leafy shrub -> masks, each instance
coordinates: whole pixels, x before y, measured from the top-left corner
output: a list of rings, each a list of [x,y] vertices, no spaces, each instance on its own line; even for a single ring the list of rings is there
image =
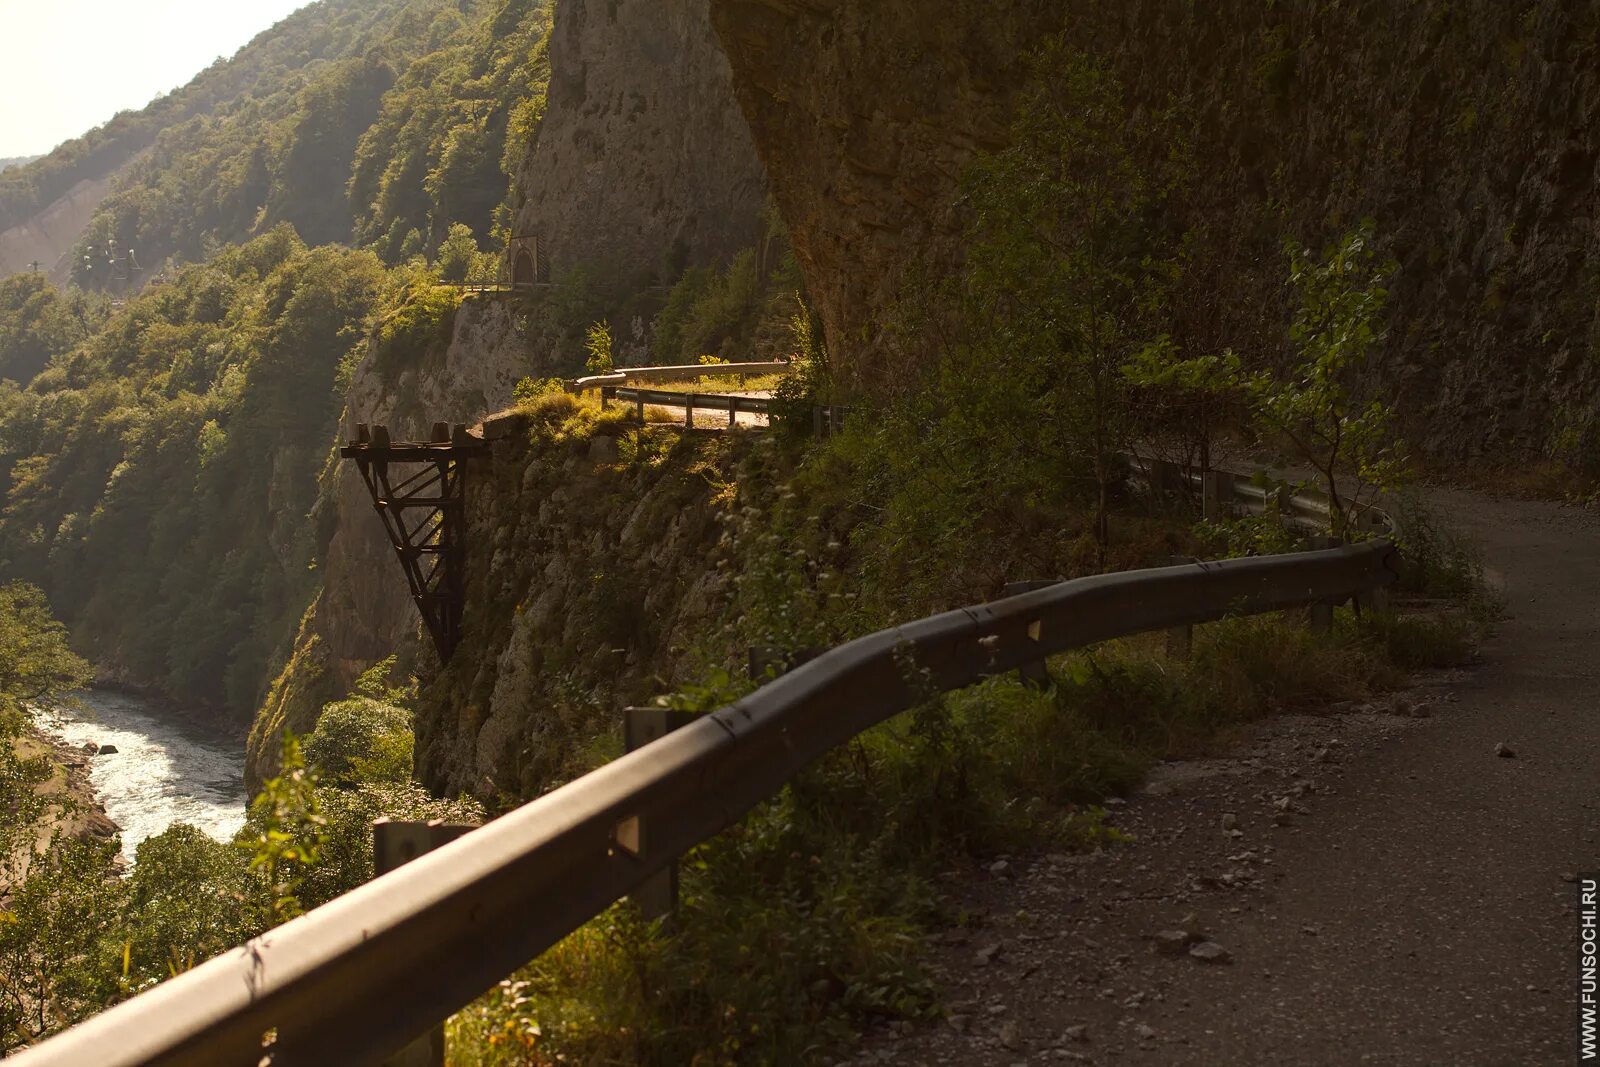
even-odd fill
[[[419,368],[428,357],[442,354],[450,342],[462,294],[456,289],[433,283],[426,278],[415,278],[403,291],[400,304],[379,322],[372,341],[372,359],[374,368],[385,381],[393,382],[403,370]]]
[[[477,240],[470,227],[457,222],[450,227],[448,235],[440,247],[436,262],[436,267],[443,281],[453,283],[484,283],[493,282],[499,257],[481,252]]]
[[[246,858],[232,845],[216,841],[191,826],[179,824],[140,843],[127,888],[127,921],[120,924],[124,948],[124,989],[129,996],[240,944],[265,929],[271,920],[261,893],[261,883],[251,875]]]
[[[565,383],[559,378],[530,378],[522,378],[514,388],[513,394],[514,400],[518,405],[531,405],[547,396],[566,393]]]
[[[591,376],[610,373],[614,367],[614,353],[613,338],[609,323],[599,322],[591,325],[587,331],[585,348],[587,353],[586,369]]]
[[[409,821],[481,824],[488,819],[482,806],[471,800],[441,800],[411,782],[382,781],[362,783],[356,788],[318,790],[318,809],[325,821],[318,862],[307,871],[299,892],[307,908],[317,907],[371,880],[374,875],[372,823],[380,818]]]
[[[351,786],[366,783],[409,781],[413,770],[414,740],[410,711],[366,697],[354,697],[325,707],[314,730],[304,740],[305,758],[320,780],[331,785]]]

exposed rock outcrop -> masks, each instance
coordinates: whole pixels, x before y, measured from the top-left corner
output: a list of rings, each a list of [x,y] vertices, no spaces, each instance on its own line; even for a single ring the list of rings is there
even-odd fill
[[[1596,161],[1600,156],[1600,18],[1588,4],[1551,0],[1513,7],[1481,0],[1460,4],[1188,2],[1184,0],[1099,0],[1067,7],[1041,0],[711,0],[713,21],[730,58],[739,94],[837,359],[869,379],[883,372],[883,349],[863,341],[912,264],[937,269],[960,256],[959,175],[973,153],[1001,142],[1028,46],[1057,29],[1117,71],[1135,104],[1185,103],[1196,156],[1191,211],[1203,252],[1233,284],[1223,303],[1240,336],[1281,337],[1282,239],[1290,236],[1320,245],[1368,215],[1402,268],[1394,294],[1393,332],[1376,385],[1401,403],[1416,438],[1437,455],[1455,458],[1545,450],[1571,460],[1600,456],[1594,279],[1600,271],[1595,212]]]
[[[597,269],[616,287],[671,283],[687,265],[703,265],[753,245],[761,234],[765,196],[763,172],[730,85],[728,67],[707,20],[705,0],[558,0],[550,47],[550,79],[547,110],[519,190],[526,199],[517,218],[517,232],[537,234],[556,272],[582,264]]]
[[[719,547],[733,503],[723,489],[753,441],[741,435],[689,437],[667,427],[616,463],[590,440],[556,442],[530,435],[527,425],[512,417],[492,431],[492,456],[474,461],[468,488],[468,601],[462,645],[439,677],[426,687],[418,717],[417,771],[425,783],[447,795],[465,790],[485,798],[535,795],[573,773],[568,765],[629,705],[654,698],[701,667],[684,656],[727,609],[734,573],[719,562]]]
[[[252,730],[246,776],[252,788],[276,766],[277,740],[284,726],[300,734],[312,728],[324,703],[344,696],[358,675],[414,637],[420,623],[390,544],[373,514],[371,497],[354,468],[336,462],[326,470],[319,523],[331,532],[321,556],[322,591],[303,619],[291,657],[274,684]],[[451,342],[437,357],[401,370],[390,380],[378,371],[369,356],[353,375],[340,434],[348,440],[356,423],[387,424],[397,436],[424,437],[435,419],[471,422],[510,403],[515,385],[522,377],[544,373],[528,342],[530,310],[518,302],[495,299],[467,300],[457,312]]]
[[[708,26],[704,0],[558,0],[551,49],[551,84],[540,136],[520,185],[525,198],[516,230],[537,233],[557,272],[582,263],[603,274],[607,292],[625,300],[631,289],[672,279],[684,265],[709,263],[753,245],[761,233],[765,196],[762,170],[730,86],[727,63]],[[327,471],[319,524],[326,547],[319,559],[323,590],[305,616],[289,660],[271,689],[252,730],[246,780],[252,787],[276,766],[278,736],[286,725],[300,734],[312,728],[324,702],[343,696],[359,673],[401,647],[414,647],[419,623],[402,576],[357,474],[336,464]],[[385,423],[397,434],[422,434],[433,421],[472,422],[508,404],[518,379],[575,371],[574,354],[558,350],[548,304],[469,299],[459,310],[450,346],[385,379],[369,360],[357,370],[347,397],[344,433],[357,422]],[[619,348],[629,353],[643,342],[645,324],[631,316],[618,320]]]

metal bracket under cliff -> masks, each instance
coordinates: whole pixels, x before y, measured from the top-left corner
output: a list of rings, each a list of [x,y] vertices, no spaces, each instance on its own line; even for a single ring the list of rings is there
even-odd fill
[[[429,442],[392,442],[386,426],[357,425],[355,439],[340,451],[342,457],[355,460],[408,580],[414,600],[442,660],[448,661],[458,644],[465,600],[464,547],[465,523],[463,458],[486,451],[487,443],[469,434],[465,426],[436,423]],[[402,468],[392,476],[392,465]]]

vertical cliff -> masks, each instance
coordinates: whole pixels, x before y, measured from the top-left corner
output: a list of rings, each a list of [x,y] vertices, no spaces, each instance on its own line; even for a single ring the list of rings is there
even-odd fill
[[[431,656],[416,640],[420,622],[392,548],[373,512],[372,500],[356,471],[330,457],[315,520],[326,541],[318,557],[322,589],[302,620],[289,660],[272,687],[252,730],[248,771],[252,782],[259,781],[259,772],[275,766],[277,738],[285,726],[301,734],[312,728],[324,703],[344,696],[360,673],[403,647]],[[465,301],[456,313],[449,344],[406,367],[379,368],[370,349],[351,379],[340,430],[341,441],[351,439],[356,422],[388,425],[397,438],[423,437],[438,418],[470,422],[509,404],[517,380],[549,371],[535,357],[529,335],[538,329],[538,313],[516,302],[492,299]]]
[[[670,284],[687,265],[703,265],[753,245],[760,236],[765,195],[763,171],[731,88],[728,66],[708,24],[705,0],[558,0],[550,45],[550,79],[546,114],[519,189],[525,200],[517,217],[517,233],[537,233],[557,272],[583,264],[601,271],[614,286]]]
[[[418,718],[417,773],[427,784],[448,794],[466,789],[482,797],[534,795],[576,772],[597,739],[615,729],[621,709],[669,691],[677,678],[692,678],[702,665],[684,657],[723,615],[731,596],[733,572],[722,563],[735,468],[754,444],[740,435],[686,436],[670,426],[602,440],[514,416],[490,429],[492,454],[474,461],[468,484],[468,582],[462,646],[425,690]]]
[[[538,234],[558,273],[580,264],[592,269],[609,298],[632,305],[637,289],[673,279],[684,265],[713,262],[753,244],[760,235],[765,197],[762,172],[730,86],[727,64],[707,21],[704,0],[557,0],[546,112],[519,187],[524,198],[516,232]],[[322,590],[306,614],[287,662],[259,713],[252,733],[249,774],[253,782],[275,765],[277,737],[285,725],[301,733],[312,727],[324,702],[342,696],[360,672],[399,649],[416,656],[421,671],[436,670],[432,649],[417,643],[418,622],[404,580],[356,473],[332,461],[326,471],[317,521],[325,547],[318,558]],[[388,424],[395,433],[421,434],[435,421],[472,422],[508,405],[520,378],[575,374],[582,368],[579,354],[558,339],[573,326],[564,293],[530,300],[470,299],[458,310],[449,344],[398,367],[380,367],[370,352],[354,375],[345,404],[344,435],[358,422]],[[495,703],[504,730],[511,714],[502,698]],[[452,772],[441,780],[467,784],[473,776]],[[512,564],[499,554],[489,561],[498,571]]]
[[[1001,142],[1028,48],[1055,31],[1113,67],[1137,107],[1181,103],[1195,151],[1194,190],[1184,204],[1205,260],[1219,264],[1241,335],[1278,336],[1281,323],[1282,239],[1322,243],[1363,217],[1373,217],[1387,249],[1400,261],[1391,337],[1376,386],[1398,399],[1420,444],[1451,458],[1542,450],[1591,465],[1600,455],[1594,278],[1600,274],[1595,208],[1596,161],[1600,156],[1600,14],[1577,0],[1396,4],[1370,0],[1347,4],[1093,0],[1069,6],[1030,0],[978,4],[946,0],[711,0],[713,21],[733,66],[735,84],[837,358],[867,380],[886,371],[870,330],[912,265],[936,270],[960,258],[959,174],[973,153]]]

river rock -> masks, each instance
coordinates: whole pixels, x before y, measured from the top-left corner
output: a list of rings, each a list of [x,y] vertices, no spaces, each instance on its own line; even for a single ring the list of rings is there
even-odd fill
[[[104,755],[117,754],[119,750],[114,744],[99,745],[95,754]]]

